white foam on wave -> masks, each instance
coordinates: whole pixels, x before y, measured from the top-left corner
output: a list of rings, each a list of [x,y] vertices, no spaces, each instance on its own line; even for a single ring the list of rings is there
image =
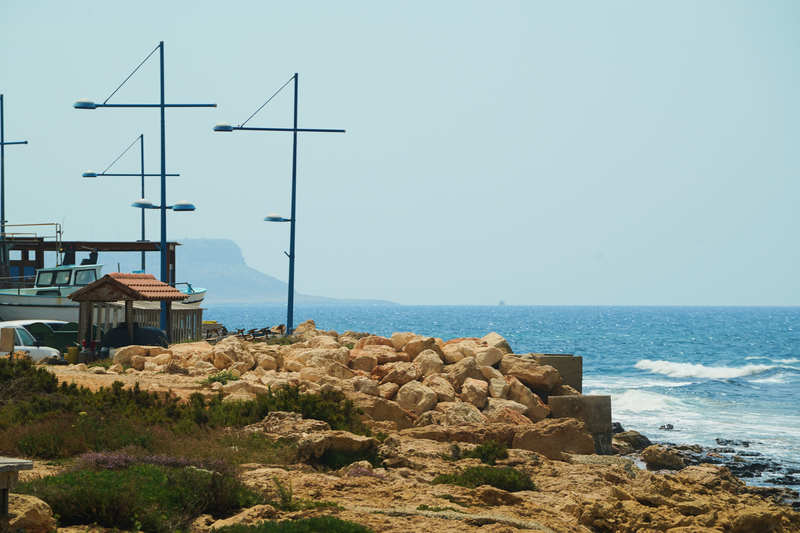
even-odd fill
[[[793,364],[800,363],[800,358],[794,358],[774,359],[764,356],[746,356],[745,359],[748,360],[764,360],[769,361],[774,363],[787,364]]]
[[[634,364],[636,368],[676,378],[733,379],[758,374],[777,367],[775,365],[749,364],[737,367],[713,366],[708,366],[700,364],[671,362],[671,361],[643,359]]]
[[[614,413],[634,413],[638,414],[658,412],[670,412],[680,407],[684,407],[681,401],[669,396],[647,391],[636,389],[628,390],[620,394],[612,394],[612,404]]]
[[[781,383],[786,383],[787,376],[784,374],[777,374],[777,375],[765,378],[753,379],[748,381],[755,383],[767,383],[765,384],[774,383],[778,384]]]
[[[800,363],[800,359],[796,358],[789,358],[787,359],[780,359],[772,360],[775,362],[785,364],[791,364]],[[789,367],[792,368],[794,367]]]

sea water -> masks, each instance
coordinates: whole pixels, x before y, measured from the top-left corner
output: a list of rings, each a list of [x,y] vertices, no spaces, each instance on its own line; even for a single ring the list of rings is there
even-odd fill
[[[613,419],[628,429],[634,429],[656,441],[717,447],[716,438],[751,442],[747,450],[780,462],[789,470],[800,469],[800,394],[800,307],[565,307],[511,306],[343,306],[296,306],[295,324],[313,317],[319,329],[364,331],[387,336],[396,331],[408,331],[444,338],[479,336],[494,330],[506,338],[515,352],[569,353],[583,356],[584,394],[609,394],[612,399]],[[285,322],[285,306],[275,305],[209,306],[205,318],[219,321],[229,328],[258,328]],[[670,432],[658,429],[668,423],[675,427]],[[770,474],[750,482],[768,482]]]

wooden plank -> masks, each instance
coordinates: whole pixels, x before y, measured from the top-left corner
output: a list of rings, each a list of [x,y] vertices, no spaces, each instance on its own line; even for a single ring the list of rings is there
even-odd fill
[[[0,352],[14,353],[15,344],[15,329],[7,327],[0,330]]]

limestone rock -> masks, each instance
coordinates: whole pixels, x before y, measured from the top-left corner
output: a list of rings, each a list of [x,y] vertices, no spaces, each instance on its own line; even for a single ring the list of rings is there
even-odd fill
[[[418,417],[414,424],[415,427],[417,427],[435,424],[444,425],[445,421],[444,413],[439,411],[431,410],[423,413]]]
[[[378,383],[373,380],[366,377],[361,376],[357,376],[351,380],[355,391],[375,396],[379,396],[380,394]]]
[[[260,368],[267,371],[272,370],[276,370],[279,366],[276,358],[270,355],[264,355],[260,356],[258,363],[258,368]]]
[[[504,399],[508,397],[509,386],[504,378],[493,378],[489,380],[488,390],[489,388],[489,395],[493,398],[500,398]]]
[[[399,406],[396,402],[373,396],[360,395],[352,399],[355,406],[363,411],[365,415],[376,421],[389,421],[395,423],[398,429],[408,428],[413,425],[414,418],[413,414]]]
[[[516,505],[522,503],[523,499],[510,492],[493,487],[489,485],[483,485],[475,488],[473,495],[478,501],[485,505],[490,506]]]
[[[483,409],[486,405],[488,396],[488,385],[486,381],[467,378],[462,385],[462,391],[460,397],[462,401],[470,403],[479,409]]]
[[[135,355],[131,357],[130,363],[132,368],[138,371],[144,370],[145,364],[148,361],[146,356]]]
[[[295,327],[293,334],[296,336],[301,336],[309,333],[316,332],[316,326],[314,320],[309,319]]]
[[[481,424],[486,422],[486,418],[477,407],[469,403],[459,402],[448,408],[443,412],[444,416],[444,424],[448,426],[457,426],[473,424]]]
[[[326,334],[321,334],[309,339],[308,343],[309,347],[314,348],[323,348],[336,349],[340,347],[340,345],[334,337]]]
[[[357,351],[352,349],[349,365],[352,369],[370,373],[373,371],[378,364],[378,359],[376,355],[363,350],[359,350],[358,353],[353,353]]]
[[[12,517],[9,522],[9,531],[13,532],[20,531],[28,533],[49,533],[56,530],[57,525],[51,509],[45,502],[40,499],[30,495],[11,493],[8,495],[9,501],[9,511]]]
[[[291,437],[296,436],[298,439],[302,434],[330,430],[330,427],[327,422],[313,419],[304,419],[300,413],[281,411],[274,411],[267,414],[267,416],[260,422],[246,426],[244,429],[250,432],[261,432],[283,437]]]
[[[223,403],[244,402],[252,401],[256,399],[255,394],[243,391],[238,391],[227,396],[223,399]]]
[[[391,340],[387,338],[378,336],[371,335],[360,339],[358,341],[354,347],[356,349],[362,349],[367,346],[374,345],[381,345],[389,347],[394,350],[394,346]]]
[[[517,427],[531,425],[534,423],[531,419],[522,414],[517,410],[507,407],[502,407],[495,409],[488,409],[483,412],[486,417],[488,422],[499,424],[509,424]]]
[[[508,376],[505,381],[508,385],[508,399],[515,401],[526,406],[527,410],[524,414],[535,421],[541,420],[547,417],[550,413],[550,408],[542,401],[540,397],[533,392],[516,378],[512,376]]]
[[[122,373],[124,372],[124,368],[121,364],[118,363],[111,365],[108,370],[108,372],[113,373]]]
[[[585,428],[584,423],[574,418],[543,419],[532,425],[518,430],[514,436],[512,443],[512,448],[519,448],[537,452],[551,459],[559,460],[563,458],[562,452],[581,454],[594,454],[594,440]]]
[[[498,370],[491,366],[479,366],[479,369],[484,379],[488,380],[495,379],[504,379],[504,375]]]
[[[133,356],[141,356],[146,357],[148,354],[148,346],[133,345],[129,345],[117,349],[113,357],[113,363],[124,365],[132,365],[131,360]]]
[[[396,352],[393,347],[382,345],[368,345],[361,349],[355,349],[351,350],[350,357],[353,358],[365,354],[375,355],[378,365],[382,365],[388,363],[402,361],[410,361],[408,354],[404,352]]]
[[[411,381],[402,386],[397,393],[396,402],[403,408],[416,414],[420,414],[434,408],[437,402],[437,393],[430,388],[416,381]]]
[[[414,360],[413,364],[419,368],[420,377],[426,377],[430,375],[440,373],[444,365],[438,354],[432,350],[424,350]]]
[[[556,369],[548,365],[541,365],[534,361],[526,360],[521,360],[512,365],[506,375],[518,378],[522,382],[535,390],[551,391],[555,386],[562,384],[562,378]]]
[[[419,368],[408,362],[399,362],[393,364],[393,366],[389,372],[385,375],[381,381],[381,383],[395,383],[402,386],[419,378],[420,377]]]
[[[487,346],[497,348],[501,351],[506,354],[512,353],[511,347],[506,340],[502,336],[495,332],[490,332],[481,339],[482,342],[486,343]]]
[[[166,365],[170,363],[173,359],[173,354],[169,351],[165,351],[165,352],[153,357],[152,361],[158,365]]]
[[[444,371],[447,378],[451,383],[456,391],[460,391],[462,385],[467,378],[479,379],[483,379],[483,375],[478,368],[476,363],[474,357],[465,357],[456,363],[444,367]]]
[[[380,397],[385,399],[390,400],[394,399],[400,387],[400,386],[395,383],[386,383],[379,385],[378,389]]]
[[[97,366],[89,368],[90,373],[97,374],[105,374],[107,373],[105,368],[101,366]]]
[[[392,346],[397,350],[402,350],[406,344],[417,337],[416,333],[408,332],[394,332],[391,337]]]
[[[416,338],[410,341],[403,347],[403,351],[408,354],[412,361],[421,353],[426,350],[434,350],[437,354],[442,355],[442,352],[435,339],[431,337],[425,338]]]
[[[552,396],[578,396],[582,394],[571,386],[562,383],[561,385],[554,387],[550,394]]]
[[[448,380],[437,374],[425,378],[422,383],[434,391],[437,395],[437,400],[440,402],[452,402],[455,398],[455,390]]]
[[[234,362],[232,358],[223,352],[214,352],[213,357],[214,357],[213,362],[214,367],[219,370],[224,370],[231,366]]]
[[[636,451],[641,450],[651,445],[652,443],[647,437],[636,431],[627,431],[619,433],[613,435],[613,440],[621,442],[626,444]]]
[[[276,517],[278,513],[275,508],[267,504],[260,504],[245,509],[231,517],[215,521],[210,527],[210,531],[215,531],[225,527],[236,526],[255,526],[269,519]]]
[[[528,408],[523,404],[510,400],[493,398],[489,398],[484,413],[489,418],[496,411],[504,409],[510,409],[524,415]]]
[[[503,352],[497,347],[489,346],[491,347],[481,348],[475,354],[476,363],[480,366],[487,366],[492,367],[501,361],[503,357]]]
[[[302,460],[315,459],[321,457],[325,452],[329,451],[340,452],[346,454],[353,454],[361,452],[366,452],[372,449],[377,449],[378,441],[374,438],[361,435],[357,435],[343,430],[326,430],[328,431],[316,432],[305,435],[298,441],[297,446],[298,457]]]
[[[675,451],[666,447],[658,445],[650,445],[641,452],[641,457],[649,469],[667,469],[678,470],[686,466],[682,457]]]

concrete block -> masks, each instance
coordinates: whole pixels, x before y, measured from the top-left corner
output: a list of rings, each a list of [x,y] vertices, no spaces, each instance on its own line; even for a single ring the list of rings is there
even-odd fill
[[[550,396],[547,401],[551,411],[551,416],[555,418],[577,418],[585,423],[587,430],[594,437],[596,453],[605,454],[611,453],[611,397],[606,395],[582,395],[580,396]]]
[[[582,357],[569,354],[549,354],[533,353],[529,355],[539,363],[552,366],[561,374],[565,384],[570,386],[582,393]]]

